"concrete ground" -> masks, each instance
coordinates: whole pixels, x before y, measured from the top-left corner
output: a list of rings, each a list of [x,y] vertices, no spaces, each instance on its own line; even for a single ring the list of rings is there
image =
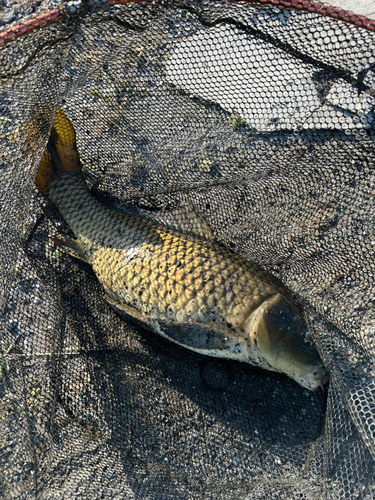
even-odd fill
[[[348,11],[352,12],[358,15],[362,15],[367,17],[371,19],[375,19],[375,0],[361,0],[357,1],[351,0],[326,0],[323,2],[318,2],[331,6],[341,8]]]

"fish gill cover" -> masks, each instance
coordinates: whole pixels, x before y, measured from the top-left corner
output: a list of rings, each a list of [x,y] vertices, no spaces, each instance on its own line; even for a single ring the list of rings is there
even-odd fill
[[[20,9],[22,20],[10,19],[13,30],[0,35],[0,137],[0,206],[1,290],[0,473],[2,498],[74,499],[123,498],[150,499],[371,499],[375,497],[375,354],[374,267],[375,230],[374,127],[375,43],[370,21],[328,11],[338,19],[320,16],[306,1],[305,11],[246,2],[170,1],[101,6],[96,2],[42,3],[38,13]],[[307,391],[283,375],[265,372],[235,361],[211,359],[179,347],[117,315],[108,304],[91,268],[63,253],[50,237],[70,231],[54,206],[44,199],[33,183],[48,140],[57,103],[73,123],[86,180],[95,195],[120,208],[127,204],[162,215],[191,201],[211,227],[218,242],[274,274],[294,295],[331,379],[327,393]]]

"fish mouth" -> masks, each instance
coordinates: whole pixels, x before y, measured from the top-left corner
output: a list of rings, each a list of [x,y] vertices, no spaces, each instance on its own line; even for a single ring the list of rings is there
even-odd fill
[[[244,326],[247,336],[247,351],[249,362],[263,368],[273,371],[286,374],[300,385],[308,390],[315,391],[318,387],[322,387],[329,380],[329,375],[321,360],[316,348],[310,340],[306,342],[307,327],[295,311],[281,294],[275,294],[264,301],[249,317],[245,322]]]
[[[329,373],[327,369],[322,365],[312,373],[308,373],[301,376],[295,375],[294,377],[290,376],[303,387],[307,389],[312,391],[316,391],[320,387],[324,393],[324,386],[329,380]]]

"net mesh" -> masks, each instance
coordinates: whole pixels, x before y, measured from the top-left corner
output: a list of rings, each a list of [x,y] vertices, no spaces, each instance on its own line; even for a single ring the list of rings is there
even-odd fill
[[[1,318],[0,447],[0,493],[4,498],[73,499],[318,499],[375,499],[375,288],[374,284],[375,206],[374,148],[375,34],[353,25],[312,13],[255,4],[202,1],[175,1],[86,8],[7,44],[0,54],[0,177]],[[331,378],[328,393],[309,392],[286,377],[236,362],[211,359],[178,347],[115,314],[89,266],[66,255],[51,242],[51,236],[69,230],[53,205],[40,196],[33,181],[49,136],[56,104],[60,105],[74,125],[88,188],[119,209],[125,203],[157,211],[171,209],[191,200],[210,225],[218,241],[273,273],[295,294]]]

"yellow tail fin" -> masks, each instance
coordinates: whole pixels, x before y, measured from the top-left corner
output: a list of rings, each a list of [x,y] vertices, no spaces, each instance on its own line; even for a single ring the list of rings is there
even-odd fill
[[[53,148],[56,153],[58,161],[58,166],[52,159],[51,155],[47,149],[45,151],[38,169],[35,182],[42,193],[46,193],[46,190],[51,181],[55,178],[58,171],[63,172],[79,172],[81,168],[76,142],[76,135],[72,124],[58,105],[57,105],[49,143],[52,142]]]

